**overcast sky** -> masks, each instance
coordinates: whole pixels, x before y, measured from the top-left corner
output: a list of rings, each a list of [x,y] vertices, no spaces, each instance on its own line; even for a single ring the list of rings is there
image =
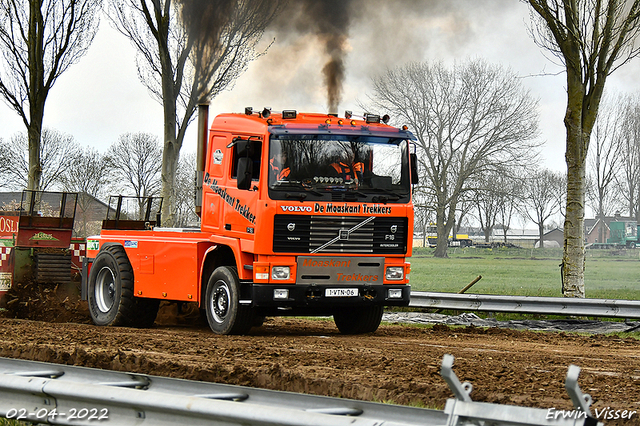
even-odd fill
[[[347,109],[359,113],[357,100],[364,100],[371,91],[370,78],[386,69],[412,61],[440,61],[452,65],[454,61],[479,57],[511,68],[523,78],[523,83],[540,102],[540,122],[544,164],[555,170],[564,171],[565,130],[562,122],[566,105],[565,74],[549,60],[532,40],[527,31],[530,21],[528,5],[516,0],[394,0],[361,0],[362,6],[350,22],[346,62],[346,78],[339,110],[341,116]],[[107,20],[102,18],[100,29],[86,56],[59,78],[47,100],[44,125],[72,135],[82,145],[88,145],[103,151],[124,132],[147,132],[162,136],[162,109],[148,94],[137,78],[134,50],[124,37],[111,28]],[[328,112],[326,93],[321,70],[327,58],[315,35],[298,33],[286,36],[269,31],[262,42],[265,47],[275,36],[275,41],[267,54],[253,62],[232,88],[211,101],[210,117],[223,112],[243,112],[245,105],[257,108],[272,107],[274,111],[288,109],[310,112]],[[630,93],[640,91],[640,59],[636,59],[609,77],[607,85],[611,90]],[[8,138],[14,133],[24,131],[24,126],[16,114],[4,104],[0,104],[0,138]],[[195,151],[195,124],[191,125],[182,152]]]

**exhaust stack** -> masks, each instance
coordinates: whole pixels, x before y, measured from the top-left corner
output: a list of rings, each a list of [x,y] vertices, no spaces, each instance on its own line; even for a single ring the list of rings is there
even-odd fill
[[[202,197],[203,177],[206,158],[208,139],[208,122],[209,104],[198,104],[198,123],[197,148],[195,194],[195,207],[196,213],[200,218],[202,207]]]

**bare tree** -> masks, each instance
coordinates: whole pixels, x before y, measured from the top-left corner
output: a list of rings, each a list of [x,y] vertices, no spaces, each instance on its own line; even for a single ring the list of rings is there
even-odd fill
[[[180,152],[187,127],[192,120],[198,103],[207,102],[234,83],[251,61],[261,55],[255,49],[265,29],[279,9],[279,0],[249,0],[206,2],[191,0],[110,0],[109,16],[116,28],[131,41],[138,53],[137,60],[139,78],[156,100],[164,107],[164,143],[161,174],[162,178],[163,216],[165,223],[171,226],[174,221],[176,171],[178,167]],[[180,15],[185,23],[181,24]]]
[[[614,98],[605,96],[601,102],[600,111],[596,119],[591,138],[592,148],[587,156],[588,180],[586,188],[587,192],[587,199],[592,203],[596,217],[601,219],[619,208],[619,197],[617,193],[618,186],[616,185],[621,168],[621,143],[622,123],[624,116],[623,103],[621,97]],[[600,228],[601,235],[597,239],[602,242],[604,237],[602,234],[603,228]]]
[[[49,190],[59,188],[62,182],[61,178],[65,172],[73,167],[80,152],[79,147],[72,136],[58,131],[54,129],[44,128],[42,132],[41,142],[39,146],[40,172],[37,187],[43,190]],[[8,142],[0,144],[0,176],[6,188],[16,190],[28,188],[30,176],[30,165],[29,158],[24,149],[28,142],[26,133],[17,133],[11,137]]]
[[[456,239],[459,233],[460,229],[464,227],[469,225],[469,218],[472,214],[474,206],[470,193],[464,192],[459,200],[454,217],[454,221],[453,225],[451,229],[451,234],[454,239]]]
[[[161,185],[160,176],[162,165],[162,149],[157,137],[151,134],[143,133],[128,133],[120,136],[117,142],[109,148],[107,163],[113,172],[113,189],[126,195],[138,197],[138,213],[142,214],[145,203],[143,197],[158,196],[160,193]]]
[[[500,173],[494,172],[485,175],[481,175],[476,178],[476,187],[473,193],[473,202],[480,227],[484,234],[485,242],[489,242],[498,218],[499,210],[500,194],[499,181]]]
[[[176,181],[175,185],[176,191],[175,220],[174,226],[179,227],[186,227],[193,226],[199,222],[199,218],[195,210],[195,199],[194,194],[196,187],[194,178],[195,174],[196,155],[193,152],[181,157],[176,176]]]
[[[621,166],[618,185],[621,198],[626,202],[630,217],[635,217],[636,221],[640,222],[640,97],[637,95],[630,96],[623,102],[624,108],[620,145],[620,148],[623,160]]]
[[[511,222],[515,214],[521,210],[524,199],[524,179],[519,175],[503,175],[501,179],[498,203],[498,215],[499,225],[503,232],[503,241],[506,245],[508,241],[508,232],[511,228]]]
[[[65,191],[78,193],[76,214],[74,228],[76,236],[83,237],[99,233],[101,228],[101,221],[105,217],[97,217],[92,208],[96,199],[104,201],[107,195],[107,190],[110,179],[110,171],[105,156],[96,150],[89,148],[84,148],[74,160],[74,164],[63,172],[60,179],[62,188]]]
[[[604,2],[600,0],[525,0],[531,5],[535,26],[533,34],[537,43],[560,60],[564,64],[567,74],[567,107],[564,121],[567,133],[566,144],[567,182],[567,203],[564,230],[563,279],[563,295],[569,297],[584,297],[584,269],[585,255],[584,226],[586,161],[592,129],[595,123],[606,80],[610,74],[640,52],[640,46],[633,44],[640,29],[640,0],[611,0]]]
[[[41,189],[43,167],[40,156],[41,137],[45,104],[50,91],[59,76],[84,55],[91,43],[98,28],[98,16],[101,6],[101,0],[0,0],[0,49],[5,60],[0,72],[0,93],[5,101],[22,119],[28,134],[29,169],[27,189]]]
[[[477,218],[485,237],[485,242],[489,242],[489,238],[493,232],[494,228],[502,229],[504,236],[504,242],[507,243],[507,232],[509,229],[512,216],[519,209],[522,198],[522,179],[517,177],[522,171],[521,169],[509,167],[509,165],[504,165],[500,169],[487,173],[476,178],[476,187],[473,192],[474,202]]]
[[[562,174],[554,172],[548,169],[540,169],[531,173],[525,184],[525,203],[526,207],[524,213],[531,221],[537,225],[539,233],[540,248],[544,247],[544,236],[545,222],[552,216],[560,211],[561,205],[559,201],[563,197],[559,195],[563,192],[562,187],[563,181]]]
[[[408,124],[415,132],[421,153],[418,157],[423,181],[427,182],[431,197],[435,200],[436,224],[438,232],[438,243],[434,255],[438,257],[446,257],[448,236],[454,224],[455,216],[462,195],[469,190],[474,176],[495,170],[503,163],[520,164],[531,160],[537,132],[537,103],[522,86],[520,81],[514,73],[499,66],[490,65],[480,60],[473,60],[447,69],[441,64],[414,63],[392,70],[374,79],[374,94],[369,98],[376,109],[389,111],[399,123]]]

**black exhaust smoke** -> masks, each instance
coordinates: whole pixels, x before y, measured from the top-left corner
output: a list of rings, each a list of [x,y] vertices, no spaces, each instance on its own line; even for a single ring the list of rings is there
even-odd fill
[[[341,98],[345,72],[344,60],[346,55],[346,50],[349,26],[349,6],[350,0],[329,0],[323,1],[307,0],[303,2],[305,10],[304,14],[309,20],[310,28],[314,28],[318,36],[325,46],[325,51],[329,57],[328,61],[323,68],[323,72],[327,91],[328,108],[330,113],[337,113]]]
[[[233,10],[237,2],[232,0],[203,1],[199,0],[177,0],[182,21],[189,34],[189,42],[193,44],[192,52],[194,65],[201,73],[195,87],[199,95],[199,103],[205,103],[209,101],[205,98],[209,91],[209,87],[215,71],[215,56],[221,46],[221,38],[223,30],[228,23]]]
[[[350,19],[350,7],[352,0],[297,0],[291,3],[274,23],[271,28],[287,37],[299,34],[311,33],[315,34],[323,45],[328,58],[322,70],[327,93],[328,108],[330,113],[337,113],[341,99],[343,85],[345,77],[345,61]]]

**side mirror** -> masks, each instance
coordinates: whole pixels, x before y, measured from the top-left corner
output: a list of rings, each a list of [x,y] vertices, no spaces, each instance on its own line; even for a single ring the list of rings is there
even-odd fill
[[[237,188],[243,190],[247,190],[251,189],[252,182],[253,166],[253,160],[248,157],[242,157],[238,158],[237,177]]]
[[[411,153],[410,155],[411,171],[411,183],[413,184],[417,184],[419,180],[418,175],[418,167],[417,154],[415,153]]]
[[[251,144],[249,140],[236,139],[236,146],[237,156],[238,158],[243,157],[248,157],[252,155],[253,155],[253,144]]]

